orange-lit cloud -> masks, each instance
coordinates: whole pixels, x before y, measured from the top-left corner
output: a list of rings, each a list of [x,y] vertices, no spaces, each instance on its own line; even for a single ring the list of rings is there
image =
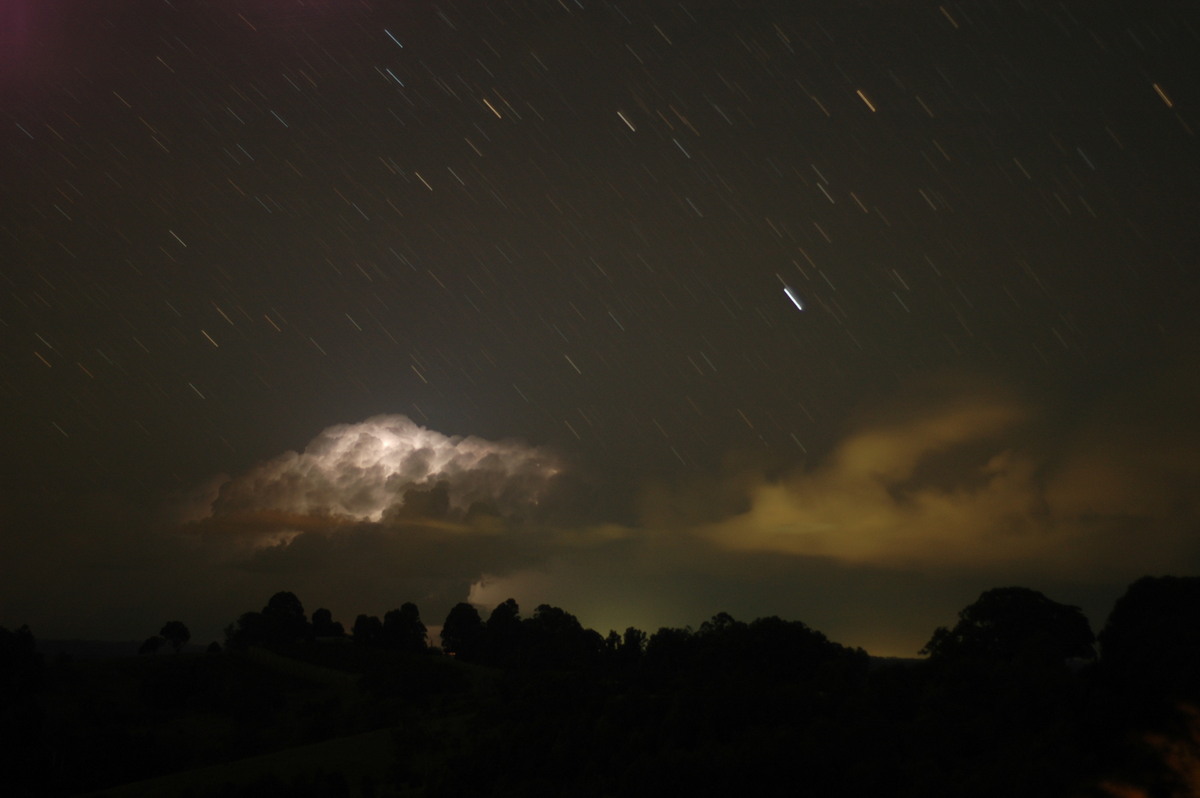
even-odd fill
[[[743,511],[694,526],[693,532],[729,551],[761,551],[832,558],[843,562],[918,568],[992,567],[1016,562],[1038,570],[1151,568],[1194,549],[1191,533],[1200,517],[1190,489],[1200,481],[1200,449],[1192,424],[1163,408],[1175,400],[1144,401],[1117,414],[1118,399],[1098,408],[1049,442],[1037,433],[1046,427],[1046,414],[1000,389],[969,389],[927,398],[924,404],[860,428],[846,437],[822,466],[774,480],[761,480],[748,489]]]

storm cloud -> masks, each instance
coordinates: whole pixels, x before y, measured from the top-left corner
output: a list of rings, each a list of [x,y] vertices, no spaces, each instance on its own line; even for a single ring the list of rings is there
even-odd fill
[[[358,423],[333,425],[320,433],[300,452],[288,451],[221,485],[210,510],[213,517],[275,512],[291,515],[361,521],[379,521],[405,507],[406,495],[411,503],[424,492],[443,484],[450,509],[463,513],[475,505],[484,505],[500,513],[515,513],[536,505],[560,467],[552,453],[514,441],[497,442],[471,436],[449,436],[421,427],[403,415],[378,415]]]
[[[151,624],[168,601],[205,636],[279,589],[289,589],[344,621],[414,600],[433,627],[456,602],[469,600],[485,611],[511,596],[528,609],[544,602],[564,607],[596,629],[693,625],[722,610],[743,618],[772,613],[803,620],[838,640],[876,653],[913,655],[933,629],[990,586],[1020,583],[1085,608],[1099,624],[1124,586],[1142,574],[1171,572],[1197,557],[1198,508],[1191,487],[1200,479],[1199,444],[1187,423],[1197,387],[1177,370],[1160,377],[1173,391],[1110,393],[1065,409],[998,383],[953,379],[921,383],[905,394],[864,409],[828,453],[808,468],[774,472],[743,466],[666,483],[642,479],[634,519],[538,512],[559,503],[563,479],[570,484],[577,466],[533,445],[443,435],[395,415],[328,427],[300,452],[286,452],[232,478],[220,477],[178,500],[170,521],[134,513],[111,499],[92,505],[87,518],[48,519],[19,544],[29,568],[5,586],[12,599],[32,579],[62,586],[51,593],[92,608],[86,622],[96,628],[151,596],[144,623]],[[78,540],[66,531],[86,524],[113,532]],[[29,614],[51,614],[39,604]]]

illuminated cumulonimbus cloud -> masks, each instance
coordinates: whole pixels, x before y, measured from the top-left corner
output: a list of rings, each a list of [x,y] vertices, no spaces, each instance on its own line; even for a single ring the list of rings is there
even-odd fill
[[[421,427],[404,415],[378,415],[358,423],[334,425],[324,430],[300,452],[289,451],[224,484],[212,509],[217,515],[268,510],[310,516],[330,516],[377,522],[404,505],[405,495],[410,489],[427,490],[443,482],[447,488],[451,510],[463,511],[478,501],[504,514],[535,506],[560,467],[550,452],[513,441],[491,441],[476,437],[449,436]]]

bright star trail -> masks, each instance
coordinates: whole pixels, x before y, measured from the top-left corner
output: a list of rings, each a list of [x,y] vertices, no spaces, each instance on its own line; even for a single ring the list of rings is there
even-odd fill
[[[788,298],[795,306],[799,310],[803,311],[804,307],[802,303],[791,287],[785,287],[784,292]]]

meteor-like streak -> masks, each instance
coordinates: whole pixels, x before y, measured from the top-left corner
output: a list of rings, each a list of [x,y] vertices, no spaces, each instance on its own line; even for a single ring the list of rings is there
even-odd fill
[[[784,286],[784,292],[786,295],[792,302],[796,306],[798,310],[803,311],[804,307],[796,292],[789,286]]]
[[[224,484],[213,506],[214,516],[267,510],[311,516],[332,516],[364,521],[381,521],[390,512],[401,508],[410,489],[427,490],[444,483],[451,511],[465,511],[478,501],[500,513],[518,512],[536,505],[560,467],[550,452],[515,441],[491,441],[476,437],[447,436],[420,426],[403,415],[378,415],[356,424],[340,424],[325,429],[300,452],[289,451]]]

